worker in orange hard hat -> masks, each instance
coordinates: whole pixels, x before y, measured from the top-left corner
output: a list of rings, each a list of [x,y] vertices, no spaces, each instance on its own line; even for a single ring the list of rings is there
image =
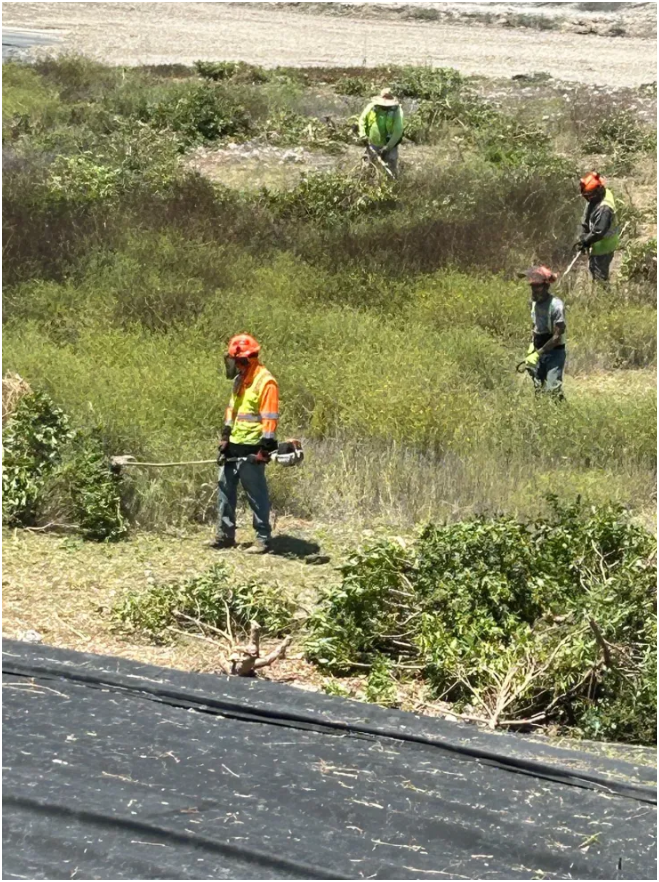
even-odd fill
[[[566,358],[565,339],[566,331],[565,308],[563,301],[551,293],[550,286],[558,277],[545,265],[530,267],[525,274],[531,290],[532,339],[525,362],[522,363],[532,378],[537,392],[548,392],[559,398],[563,399],[562,386],[563,374]]]
[[[278,421],[279,392],[276,380],[259,360],[260,345],[251,335],[241,334],[231,338],[224,358],[226,377],[233,380],[233,390],[225,415],[225,422],[218,454],[218,463],[221,467],[219,482],[219,513],[217,535],[212,547],[220,549],[235,547],[237,488],[241,483],[253,513],[253,525],[256,532],[256,543],[248,549],[248,553],[267,553],[270,549],[271,536],[269,492],[265,475],[265,465],[270,461],[270,454],[277,449],[276,433]]]
[[[607,188],[605,180],[596,172],[591,172],[583,177],[580,181],[581,194],[587,203],[581,224],[582,232],[575,247],[583,252],[589,252],[589,268],[592,278],[596,281],[605,282],[609,280],[610,266],[615,252],[619,244],[619,232],[616,221],[616,205],[612,192]]]

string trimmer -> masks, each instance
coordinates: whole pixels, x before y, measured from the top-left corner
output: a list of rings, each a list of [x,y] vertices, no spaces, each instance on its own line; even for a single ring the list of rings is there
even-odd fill
[[[132,455],[120,455],[111,457],[111,470],[118,474],[124,467],[146,467],[163,468],[183,466],[194,466],[217,465],[217,459],[196,461],[164,462],[151,462],[137,461]],[[301,442],[296,438],[279,443],[277,451],[270,454],[270,461],[274,462],[283,467],[292,467],[300,465],[304,459],[304,453]],[[250,462],[256,462],[256,454],[251,454],[246,456],[224,458],[223,462],[231,463]]]
[[[371,145],[367,145],[367,154],[369,161],[383,170],[385,174],[395,181],[395,177],[393,173],[383,160],[377,151],[373,149]]]

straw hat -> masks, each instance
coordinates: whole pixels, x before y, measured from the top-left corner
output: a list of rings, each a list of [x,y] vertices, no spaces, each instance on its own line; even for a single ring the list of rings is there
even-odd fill
[[[393,107],[398,106],[399,102],[394,96],[390,89],[385,88],[377,95],[372,98],[372,102],[378,106],[387,107]]]

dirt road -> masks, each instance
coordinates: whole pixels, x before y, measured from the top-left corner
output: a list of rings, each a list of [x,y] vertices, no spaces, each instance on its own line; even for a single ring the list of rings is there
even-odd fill
[[[109,63],[131,65],[177,62],[189,64],[198,59],[241,60],[266,66],[329,66],[333,65],[426,64],[455,67],[467,74],[506,76],[543,70],[560,79],[612,86],[636,86],[656,79],[656,41],[652,36],[623,38],[526,28],[509,29],[478,24],[447,24],[442,21],[401,20],[388,15],[373,17],[316,14],[260,3],[118,3],[11,2],[3,4],[3,28],[42,30],[60,37],[56,46],[32,48],[30,53],[79,52]]]

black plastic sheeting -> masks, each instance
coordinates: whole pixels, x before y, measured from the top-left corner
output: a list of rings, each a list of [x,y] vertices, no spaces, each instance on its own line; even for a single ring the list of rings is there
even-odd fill
[[[539,742],[307,692],[271,682],[188,673],[49,647],[3,641],[3,784],[4,818],[3,879],[656,879],[656,772],[648,766],[564,749]]]

